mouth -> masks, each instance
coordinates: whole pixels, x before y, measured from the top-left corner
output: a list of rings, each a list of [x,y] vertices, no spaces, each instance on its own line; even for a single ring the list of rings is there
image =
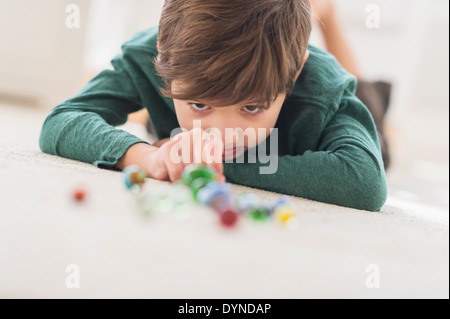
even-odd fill
[[[222,155],[224,156],[222,157],[228,157],[236,155],[238,152],[242,151],[243,147],[237,147],[233,148],[225,149],[225,150]]]

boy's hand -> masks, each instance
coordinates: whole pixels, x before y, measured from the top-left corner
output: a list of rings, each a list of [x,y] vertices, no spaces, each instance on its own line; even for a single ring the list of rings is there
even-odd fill
[[[222,141],[211,139],[211,135],[202,130],[199,134],[194,134],[194,129],[188,132],[180,133],[172,139],[167,139],[157,142],[157,145],[161,145],[150,157],[149,163],[150,167],[150,177],[161,180],[169,180],[174,182],[180,179],[185,167],[193,163],[200,164],[204,164],[215,168],[218,173],[220,180],[224,180],[223,173],[223,163],[222,161],[223,147]],[[209,151],[213,149],[215,144],[217,150],[216,154],[211,155]],[[208,140],[194,141],[196,137],[204,138]]]
[[[142,143],[136,144],[129,148],[125,155],[119,162],[117,166],[121,170],[130,165],[136,164],[146,171],[148,176],[155,179],[174,182],[180,179],[185,167],[193,163],[200,164],[204,164],[215,168],[218,173],[220,181],[224,181],[222,156],[223,152],[223,145],[222,141],[211,139],[201,141],[201,148],[198,140],[195,144],[193,130],[187,132],[178,134],[175,138],[162,140],[157,142],[153,145],[149,145]],[[214,155],[202,153],[208,153],[215,145],[218,151],[212,154]],[[207,137],[212,137],[203,130],[200,136]]]
[[[160,140],[154,143],[152,143],[152,146],[159,148],[164,144],[170,141],[170,138],[165,138],[167,139]]]

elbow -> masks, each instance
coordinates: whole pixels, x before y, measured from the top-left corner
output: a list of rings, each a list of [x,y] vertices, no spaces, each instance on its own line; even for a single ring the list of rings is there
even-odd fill
[[[47,142],[46,141],[45,137],[45,133],[42,129],[41,132],[39,139],[39,145],[40,149],[43,153],[47,153],[48,154],[53,155],[49,146]]]
[[[343,198],[345,198],[349,201],[344,205],[356,209],[374,212],[379,212],[386,202],[388,190],[387,186],[386,175],[384,168],[380,159],[377,155],[367,156],[364,152],[358,159],[346,162],[346,173],[347,178],[344,187],[341,188],[341,193],[343,190],[347,194],[341,194]]]
[[[365,179],[364,181],[355,186],[352,192],[352,208],[356,208],[356,209],[374,212],[379,212],[386,202],[387,198],[387,186],[386,179],[383,172],[380,176]]]
[[[52,114],[48,115],[42,126],[39,138],[39,146],[42,152],[45,153],[52,155],[57,155],[56,152],[56,140],[55,136],[56,132],[54,132],[54,128],[51,123],[52,118]]]

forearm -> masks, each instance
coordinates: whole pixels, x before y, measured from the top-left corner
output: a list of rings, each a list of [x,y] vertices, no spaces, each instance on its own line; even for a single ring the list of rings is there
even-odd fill
[[[308,152],[303,155],[278,157],[278,168],[274,174],[266,175],[260,174],[260,164],[246,163],[241,164],[233,163],[224,163],[225,176],[229,182],[266,190],[352,208],[374,211],[379,211],[386,199],[386,185],[384,173],[377,163],[364,154],[350,153],[344,151],[335,153],[327,152]]]
[[[97,114],[90,112],[67,111],[63,112],[50,114],[43,125],[39,141],[42,152],[84,162],[93,164],[98,167],[107,168],[114,168],[125,153],[133,144],[146,142],[122,130],[119,130],[105,122],[105,120]]]

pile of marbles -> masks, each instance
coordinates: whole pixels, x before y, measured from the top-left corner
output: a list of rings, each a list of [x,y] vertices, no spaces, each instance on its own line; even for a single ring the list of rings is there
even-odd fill
[[[174,212],[182,218],[187,218],[194,205],[199,204],[209,207],[216,213],[222,226],[229,228],[234,227],[242,217],[247,217],[259,222],[275,220],[281,225],[291,229],[296,227],[296,218],[288,197],[283,196],[272,202],[262,200],[254,194],[250,193],[234,196],[229,183],[219,182],[218,173],[210,166],[193,164],[186,167],[179,181],[172,187],[170,192],[155,192],[151,195],[143,195],[142,189],[146,179],[146,173],[135,165],[128,167],[123,171],[126,188],[137,195],[139,209],[143,214],[149,215],[156,211]]]

